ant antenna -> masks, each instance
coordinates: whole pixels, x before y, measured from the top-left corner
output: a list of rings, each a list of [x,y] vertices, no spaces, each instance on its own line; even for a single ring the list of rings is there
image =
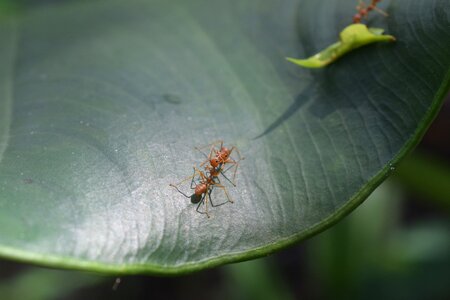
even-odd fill
[[[172,187],[173,187],[180,193],[187,198],[191,198],[192,197],[188,196],[184,193],[178,189],[178,187],[172,184],[168,184]]]

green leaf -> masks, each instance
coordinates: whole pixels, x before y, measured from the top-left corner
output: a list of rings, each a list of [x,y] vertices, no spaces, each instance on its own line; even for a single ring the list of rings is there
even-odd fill
[[[449,87],[450,66],[449,4],[447,0],[398,0],[384,8],[391,16],[375,18],[375,27],[384,28],[399,39],[395,44],[378,44],[350,53],[326,69],[312,72],[288,64],[283,57],[315,52],[332,42],[354,13],[354,1],[247,1],[146,1],[99,0],[48,4],[30,8],[21,16],[0,20],[0,245],[0,256],[52,266],[121,273],[177,274],[266,255],[317,233],[332,225],[360,204],[392,171],[399,160],[416,145],[436,114]],[[193,167],[205,158],[193,148],[223,138],[227,145],[237,145],[245,158],[239,169],[236,188],[228,188],[234,203],[210,209],[211,219],[195,212],[195,205],[168,186],[191,174]]]
[[[287,58],[287,60],[302,67],[311,68],[321,68],[328,65],[347,53],[360,47],[377,42],[384,42],[395,41],[395,37],[388,35],[383,35],[384,30],[379,28],[369,28],[363,24],[351,24],[343,29],[339,36],[340,36],[340,40],[316,54],[306,59],[301,59]]]

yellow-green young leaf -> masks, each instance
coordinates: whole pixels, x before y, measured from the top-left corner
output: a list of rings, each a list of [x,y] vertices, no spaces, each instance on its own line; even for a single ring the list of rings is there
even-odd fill
[[[395,41],[395,37],[390,35],[383,35],[384,30],[379,28],[369,28],[363,24],[353,24],[346,27],[340,34],[340,40],[322,51],[306,59],[301,59],[287,58],[287,60],[303,67],[310,68],[321,68],[331,63],[347,53],[362,46],[377,42],[384,42]]]

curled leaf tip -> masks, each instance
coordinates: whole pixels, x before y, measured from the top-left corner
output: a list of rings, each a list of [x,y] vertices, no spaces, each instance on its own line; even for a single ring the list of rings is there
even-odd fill
[[[390,35],[383,35],[384,30],[380,28],[369,28],[363,24],[352,24],[343,29],[340,34],[340,40],[318,53],[306,59],[285,58],[289,61],[300,66],[308,68],[322,68],[338,59],[340,57],[353,50],[366,45],[377,42],[391,42],[396,40],[394,36]]]

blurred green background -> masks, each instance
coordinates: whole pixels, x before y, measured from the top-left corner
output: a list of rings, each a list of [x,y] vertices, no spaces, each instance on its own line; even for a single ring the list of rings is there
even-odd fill
[[[304,242],[266,258],[229,265],[181,277],[171,278],[161,278],[149,276],[132,276],[120,278],[120,284],[115,277],[73,271],[55,270],[0,260],[0,300],[107,299],[300,299],[450,299],[450,99],[448,99],[420,145],[394,172],[393,176],[384,183],[357,209],[332,228]]]

